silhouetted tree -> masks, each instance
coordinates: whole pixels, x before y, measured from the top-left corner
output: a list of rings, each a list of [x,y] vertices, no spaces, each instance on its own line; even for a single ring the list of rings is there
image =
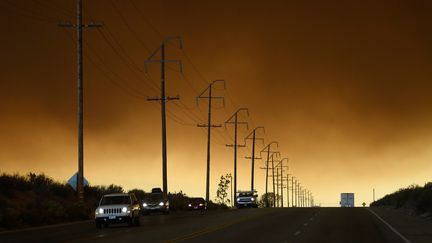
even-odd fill
[[[274,193],[266,193],[268,194],[263,194],[258,202],[259,207],[269,207],[275,203],[275,197]],[[267,200],[268,198],[268,201]],[[268,206],[267,204],[268,203]]]
[[[230,181],[227,177],[227,176],[222,175],[220,178],[220,183],[218,184],[218,188],[216,194],[217,195],[216,199],[218,203],[225,204],[229,203],[230,201],[227,197],[228,194],[227,191],[229,187]]]
[[[134,193],[138,200],[142,200],[144,199],[146,194],[144,190],[138,189],[133,189],[127,192],[130,193]]]

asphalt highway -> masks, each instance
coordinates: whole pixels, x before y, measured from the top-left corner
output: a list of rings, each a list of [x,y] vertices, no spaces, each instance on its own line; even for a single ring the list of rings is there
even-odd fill
[[[297,242],[362,243],[376,243],[380,242],[403,243],[411,242],[393,230],[380,219],[366,208],[285,208],[283,209],[255,209],[225,210],[201,212],[175,212],[168,215],[151,215],[142,217],[140,226],[129,227],[125,225],[115,225],[102,229],[96,229],[93,221],[17,231],[0,233],[0,242],[207,242],[293,242]]]

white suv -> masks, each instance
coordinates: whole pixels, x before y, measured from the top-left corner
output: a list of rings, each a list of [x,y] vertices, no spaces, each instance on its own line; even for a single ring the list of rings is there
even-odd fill
[[[239,191],[237,194],[237,200],[236,204],[237,208],[245,207],[249,207],[258,208],[257,199],[256,191]]]
[[[106,228],[110,223],[126,223],[130,226],[135,225],[139,225],[140,221],[140,206],[139,202],[133,193],[128,194],[126,193],[116,193],[114,194],[108,194],[103,196],[100,201],[99,205],[96,209],[95,214],[95,219],[96,227],[100,229],[103,224]]]

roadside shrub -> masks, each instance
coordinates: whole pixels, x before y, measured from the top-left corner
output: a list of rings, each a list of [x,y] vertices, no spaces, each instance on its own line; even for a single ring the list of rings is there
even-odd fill
[[[17,209],[10,207],[5,207],[7,208],[3,208],[2,211],[4,221],[2,221],[2,223],[1,227],[7,228],[11,228],[20,227],[18,226],[22,225],[22,218],[20,213]]]
[[[170,210],[182,210],[186,209],[187,205],[189,202],[190,198],[184,194],[181,190],[180,192],[168,193],[168,199],[170,203]]]
[[[123,188],[117,185],[103,186],[88,186],[84,188],[85,192],[85,202],[81,203],[78,201],[76,193],[69,184],[57,182],[43,174],[38,174],[30,173],[24,176],[16,174],[8,174],[2,173],[0,176],[0,228],[9,229],[66,222],[80,220],[85,220],[94,217],[94,210],[101,196],[108,193],[123,192]]]
[[[406,188],[402,188],[395,192],[387,195],[380,199],[372,203],[371,202],[371,206],[389,206],[395,208],[404,208],[415,212],[419,214],[428,213],[432,214],[432,182],[428,182],[423,187],[416,185],[412,185]]]
[[[226,209],[230,208],[225,204],[221,203],[216,203],[210,200],[207,205],[207,207],[209,210],[222,209]]]
[[[77,194],[70,185],[54,181],[53,179],[43,174],[30,173],[26,175],[0,173],[0,230],[5,229],[13,229],[26,227],[68,222],[81,220],[93,219],[95,209],[101,197],[106,194],[113,193],[124,193],[124,189],[120,186],[116,185],[102,186],[88,186],[84,187],[85,199],[83,203],[78,201]],[[181,191],[167,194],[170,202],[170,208],[173,210],[185,210],[190,199],[186,194]],[[207,209],[226,209],[227,205],[210,202]],[[143,199],[147,193],[140,189],[134,189],[129,192],[134,192],[138,199]]]

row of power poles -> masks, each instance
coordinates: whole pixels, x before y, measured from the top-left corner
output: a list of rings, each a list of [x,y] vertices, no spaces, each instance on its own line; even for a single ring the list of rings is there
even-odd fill
[[[266,161],[265,167],[260,167],[266,171],[265,175],[266,177],[265,182],[265,207],[284,207],[284,191],[286,189],[287,207],[314,207],[314,201],[312,192],[307,189],[302,187],[298,179],[291,174],[288,173],[288,158],[280,158],[280,152],[275,150],[278,148],[278,142],[272,141],[260,151],[266,154]],[[269,178],[272,178],[272,193],[269,192]],[[290,189],[291,191],[291,204],[290,201]]]
[[[281,154],[273,149],[278,147],[278,142],[271,142],[260,151],[260,156],[256,157],[256,140],[264,141],[264,139],[257,134],[261,130],[265,133],[264,127],[256,127],[252,131],[244,140],[245,144],[238,144],[238,125],[249,125],[246,121],[240,120],[239,114],[243,112],[249,115],[247,108],[240,108],[229,118],[225,121],[225,125],[234,125],[234,142],[225,146],[233,148],[234,158],[234,171],[233,175],[234,187],[234,202],[236,202],[237,182],[237,148],[245,146],[248,140],[252,140],[252,152],[251,156],[246,158],[251,160],[251,191],[255,190],[254,178],[255,180],[255,159],[261,159],[261,154],[266,153],[266,166],[262,169],[266,169],[266,177],[265,192],[266,197],[265,206],[270,206],[274,207],[278,206],[283,207],[283,190],[287,189],[287,206],[296,207],[308,207],[313,206],[313,197],[311,192],[301,187],[299,181],[289,174],[284,175],[288,168],[284,161],[288,162],[287,158],[277,160],[277,156]],[[84,128],[83,117],[84,103],[83,88],[84,84],[83,65],[83,28],[96,27],[102,27],[102,25],[97,23],[84,24],[82,19],[83,5],[82,0],[76,0],[76,24],[67,23],[63,23],[58,26],[72,28],[76,29],[77,43],[77,109],[78,133],[78,162],[77,185],[78,198],[82,201],[84,198]],[[171,60],[166,58],[166,47],[168,43],[174,41],[178,42],[180,50],[182,47],[182,40],[178,37],[171,37],[165,39],[161,44],[144,62],[146,71],[149,63],[156,63],[160,64],[160,96],[149,98],[148,101],[155,101],[159,102],[161,106],[162,138],[162,183],[163,191],[168,194],[167,165],[168,161],[167,152],[166,111],[166,102],[174,100],[178,100],[179,96],[171,97],[166,95],[165,91],[166,83],[165,64],[169,62],[180,64],[180,71],[182,67],[180,60]],[[206,179],[206,201],[209,201],[211,157],[211,129],[221,127],[221,125],[212,124],[212,102],[214,99],[223,101],[224,97],[214,96],[213,91],[215,85],[223,85],[225,90],[225,80],[215,80],[209,84],[207,88],[197,97],[197,102],[201,99],[206,99],[208,104],[208,117],[207,124],[199,124],[196,126],[207,128],[207,156]],[[272,186],[274,198],[272,205],[270,205],[268,187],[269,177],[272,177]],[[291,190],[291,205],[289,202],[290,188]]]

